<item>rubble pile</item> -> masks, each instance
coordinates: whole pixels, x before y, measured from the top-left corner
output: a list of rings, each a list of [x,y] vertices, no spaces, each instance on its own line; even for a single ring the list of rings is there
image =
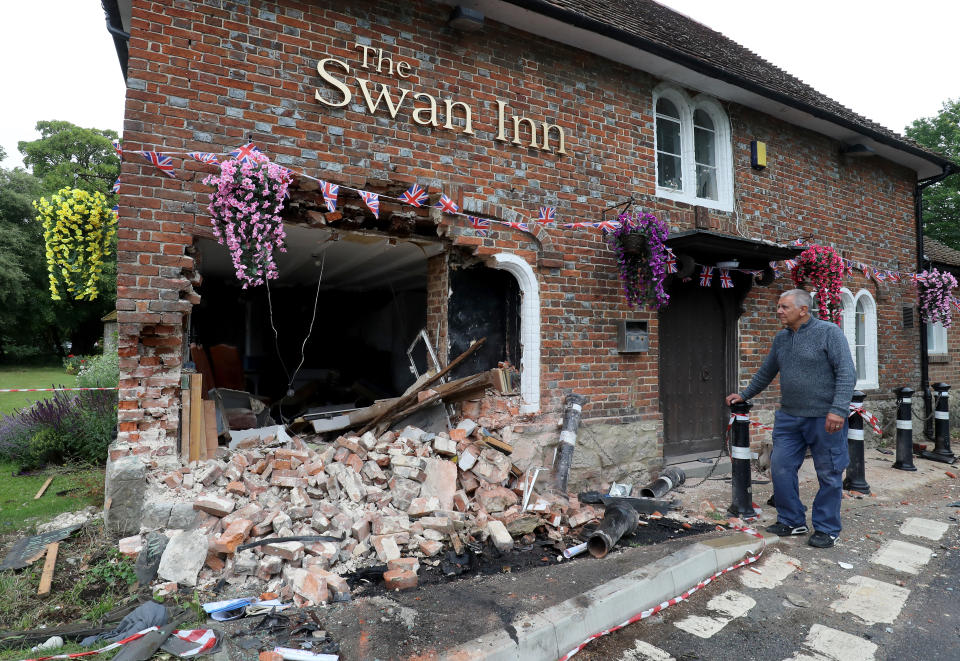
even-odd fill
[[[299,437],[284,445],[254,439],[217,459],[198,462],[162,477],[167,488],[184,499],[190,497],[198,516],[191,530],[173,536],[160,561],[159,579],[189,584],[211,584],[223,577],[238,589],[274,592],[300,606],[349,599],[350,590],[342,575],[370,565],[388,565],[384,577],[388,588],[416,587],[420,562],[436,564],[447,545],[460,554],[466,542],[490,540],[503,553],[513,548],[515,536],[531,541],[533,530],[542,525],[560,543],[562,532],[597,518],[602,511],[565,498],[532,495],[526,512],[521,511],[524,477],[504,452],[484,442],[492,440],[468,419],[447,433],[431,434],[410,426],[399,432],[341,436],[331,443],[312,448]],[[124,552],[135,555],[142,544],[139,536],[122,541]],[[280,541],[279,538],[323,536],[324,540]]]

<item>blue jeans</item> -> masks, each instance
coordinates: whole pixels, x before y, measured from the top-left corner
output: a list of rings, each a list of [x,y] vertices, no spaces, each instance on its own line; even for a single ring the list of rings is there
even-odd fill
[[[800,417],[791,415],[778,410],[775,415],[771,464],[774,495],[779,522],[792,527],[806,525],[806,508],[800,500],[798,486],[798,473],[809,447],[811,452],[820,487],[813,502],[812,521],[814,530],[837,536],[841,530],[840,514],[842,495],[842,473],[849,463],[846,420],[840,431],[829,433],[825,430],[825,417]]]

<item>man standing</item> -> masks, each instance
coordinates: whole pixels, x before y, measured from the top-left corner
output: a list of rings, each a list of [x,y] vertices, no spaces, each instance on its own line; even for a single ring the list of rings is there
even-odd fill
[[[781,295],[777,308],[777,317],[784,327],[775,337],[770,352],[746,389],[726,397],[727,406],[752,398],[765,389],[779,372],[782,404],[775,415],[771,469],[778,519],[767,531],[782,536],[807,534],[806,509],[799,498],[798,473],[809,447],[820,486],[813,503],[812,520],[814,531],[808,541],[811,546],[825,548],[832,547],[841,530],[842,473],[849,463],[847,444],[847,421],[850,401],[855,384],[855,370],[848,344],[841,329],[835,324],[813,318],[809,312],[812,302],[810,294],[802,289],[792,289]]]

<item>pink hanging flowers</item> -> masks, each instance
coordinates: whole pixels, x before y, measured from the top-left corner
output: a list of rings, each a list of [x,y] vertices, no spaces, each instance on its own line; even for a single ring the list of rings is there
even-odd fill
[[[227,160],[221,163],[219,175],[208,175],[202,182],[215,188],[210,194],[209,210],[214,234],[220,244],[228,247],[237,276],[244,288],[263,284],[269,279],[276,279],[278,274],[273,251],[285,252],[285,233],[280,215],[290,179],[289,170],[271,162],[265,155],[259,154],[245,161]]]
[[[667,225],[653,214],[639,212],[633,215],[625,214],[619,215],[617,227],[608,234],[608,240],[617,255],[618,271],[628,306],[633,307],[645,303],[649,309],[660,309],[668,304],[669,296],[664,289],[664,280],[666,276],[666,247],[664,243],[668,235]]]
[[[918,274],[917,283],[918,301],[921,318],[925,323],[940,323],[945,327],[950,327],[952,321],[951,316],[951,301],[953,289],[957,287],[957,280],[951,273],[931,269]]]
[[[825,320],[829,320],[839,325],[842,317],[841,290],[844,268],[842,259],[833,248],[814,244],[801,253],[791,273],[792,278],[796,286],[801,287],[809,280],[820,307],[820,317]]]

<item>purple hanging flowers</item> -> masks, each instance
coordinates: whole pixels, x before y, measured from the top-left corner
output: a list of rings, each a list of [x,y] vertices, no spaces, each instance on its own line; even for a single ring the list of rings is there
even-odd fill
[[[934,268],[923,272],[918,275],[917,282],[918,300],[921,318],[926,323],[940,323],[945,327],[951,327],[951,301],[953,289],[957,287],[957,280],[951,273],[940,271]]]
[[[269,279],[276,279],[278,274],[273,251],[285,252],[285,233],[280,215],[290,179],[289,170],[271,162],[263,154],[242,163],[236,160],[227,160],[221,163],[219,175],[208,175],[202,182],[215,188],[210,194],[209,210],[214,234],[220,244],[228,247],[237,276],[244,288],[263,284]]]
[[[668,234],[667,225],[652,214],[639,212],[635,214],[624,214],[618,217],[619,226],[608,234],[610,244],[617,256],[619,276],[622,282],[625,297],[630,308],[645,303],[651,309],[658,309],[668,304],[669,296],[665,291],[663,285],[666,274],[666,248],[664,243]]]

